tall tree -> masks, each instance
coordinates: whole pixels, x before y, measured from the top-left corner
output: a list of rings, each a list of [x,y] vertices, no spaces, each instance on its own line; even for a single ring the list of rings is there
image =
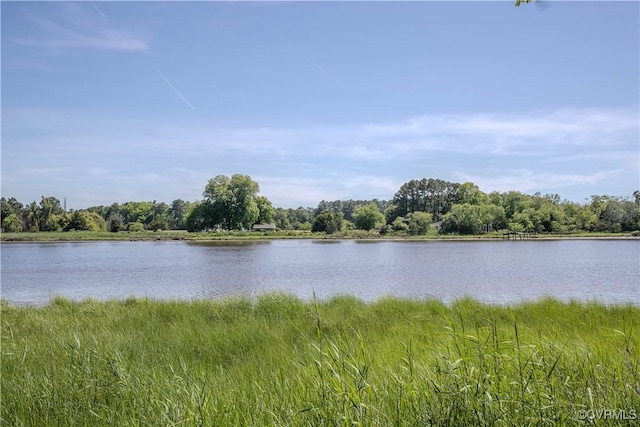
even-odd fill
[[[40,215],[40,208],[37,203],[34,201],[29,204],[29,205],[25,207],[25,229],[30,232],[35,232],[40,231],[40,222],[41,224]]]
[[[59,229],[59,216],[63,214],[64,211],[59,200],[54,197],[46,197],[42,196],[40,204],[40,214],[39,212],[40,220],[39,225],[40,231],[55,231]]]
[[[391,203],[395,208],[393,211],[389,209],[385,212],[389,223],[396,217],[404,217],[411,213],[418,211],[427,212],[432,214],[434,220],[438,220],[451,209],[452,205],[456,202],[458,188],[460,184],[448,182],[443,180],[431,179],[412,180],[402,185],[399,190],[395,195]]]
[[[196,202],[191,204],[185,218],[185,228],[190,232],[202,231],[208,229],[214,229],[218,224],[214,216],[211,205],[209,203],[201,202]]]
[[[125,222],[130,223],[148,224],[152,221],[154,204],[153,202],[137,202],[131,201],[120,205],[120,212],[125,219]]]
[[[188,208],[189,203],[181,199],[177,199],[172,202],[168,212],[171,228],[176,230],[180,230],[185,228],[185,224],[184,224]]]
[[[263,224],[271,224],[274,220],[275,214],[275,210],[272,205],[270,201],[264,196],[256,196],[255,199],[256,205],[258,209],[259,214],[256,223]]]
[[[0,200],[0,223],[2,226],[2,231],[7,232],[20,232],[24,230],[23,218],[24,206],[13,197],[7,199],[3,196]]]
[[[369,204],[356,207],[353,213],[353,217],[356,228],[369,231],[380,225],[384,225],[385,219],[384,215],[380,211],[380,207],[374,202],[369,203]]]
[[[458,187],[456,204],[465,204],[478,205],[487,203],[489,199],[487,195],[481,191],[477,185],[471,182],[465,182]]]
[[[259,213],[255,198],[259,190],[259,184],[252,180],[248,175],[234,174],[230,178],[224,175],[219,175],[209,180],[203,193],[204,203],[209,204],[215,217],[214,222],[224,229],[230,230],[239,229],[245,229],[250,227],[258,221]]]

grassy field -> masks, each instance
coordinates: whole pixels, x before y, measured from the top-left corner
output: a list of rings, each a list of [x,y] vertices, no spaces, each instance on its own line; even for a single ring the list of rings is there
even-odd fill
[[[486,305],[465,298],[449,305],[436,301],[415,301],[387,298],[369,304],[347,296],[324,301],[303,302],[287,295],[271,294],[254,299],[240,298],[221,301],[165,302],[131,298],[123,301],[75,302],[56,297],[46,308],[18,307],[2,302],[1,425],[62,426],[138,425],[143,426],[195,425],[264,426],[276,425],[339,426],[587,425],[591,420],[601,425],[637,425],[640,410],[640,307],[608,306],[592,303],[564,303],[549,299],[506,307]]]

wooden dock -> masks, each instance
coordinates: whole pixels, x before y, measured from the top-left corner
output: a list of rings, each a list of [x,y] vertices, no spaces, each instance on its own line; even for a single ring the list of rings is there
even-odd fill
[[[531,233],[523,232],[507,232],[503,233],[503,239],[510,240],[529,240],[531,237]]]

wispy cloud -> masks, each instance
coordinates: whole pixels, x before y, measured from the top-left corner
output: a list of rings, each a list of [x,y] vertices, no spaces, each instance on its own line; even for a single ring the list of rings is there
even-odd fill
[[[195,150],[202,149],[201,144],[234,147],[242,151],[291,157],[296,155],[302,146],[305,154],[360,162],[383,163],[391,161],[409,161],[421,155],[443,153],[477,154],[499,156],[518,156],[549,159],[606,155],[611,158],[628,157],[615,153],[637,150],[640,129],[637,106],[625,109],[611,110],[561,110],[544,114],[506,114],[432,115],[410,118],[403,122],[354,125],[341,127],[320,125],[303,128],[290,127],[268,128],[269,127],[209,130],[174,129],[180,136],[193,135],[189,140]]]
[[[532,192],[541,191],[547,189],[556,189],[558,193],[564,188],[575,186],[582,186],[591,187],[607,179],[614,178],[621,175],[624,171],[616,169],[612,170],[597,171],[592,173],[582,174],[578,173],[544,172],[538,172],[528,169],[523,169],[519,170],[509,170],[502,172],[499,176],[495,176],[476,174],[469,174],[461,172],[456,173],[460,182],[474,182],[485,192],[499,191],[501,192],[515,190],[526,192]]]
[[[45,18],[38,16],[32,16],[31,19],[40,31],[38,35],[31,35],[12,39],[16,43],[28,47],[58,52],[73,49],[95,49],[125,52],[143,52],[148,51],[150,47],[148,41],[142,36],[132,31],[118,28],[106,20],[105,14],[92,3],[103,19],[97,19],[76,7],[66,7],[64,14],[57,18]]]
[[[27,46],[45,49],[50,49],[60,50],[72,48],[100,49],[127,52],[141,52],[146,51],[150,48],[146,42],[124,31],[101,28],[96,29],[90,32],[83,32],[73,29],[68,29],[51,22],[46,22],[44,26],[49,28],[50,37],[39,39],[18,39],[14,42]]]
[[[36,168],[26,168],[22,170],[22,172],[33,176],[50,177],[56,175],[60,175],[70,171],[72,169],[65,167],[38,167]]]
[[[534,154],[541,148],[549,149],[564,148],[568,146],[592,149],[612,148],[636,142],[640,124],[638,118],[638,106],[629,108],[612,110],[588,109],[564,109],[544,114],[501,114],[433,115],[419,116],[400,123],[368,125],[361,128],[358,133],[364,138],[375,141],[379,145],[386,143],[404,151],[439,151],[490,152],[494,154]]]
[[[188,126],[171,127],[161,118],[98,117],[75,112],[37,110],[8,110],[5,115],[9,126],[3,134],[3,177],[8,189],[21,185],[40,186],[42,182],[26,184],[40,175],[28,173],[27,168],[48,168],[54,162],[59,168],[77,168],[78,163],[91,166],[82,173],[82,185],[98,188],[108,202],[125,197],[138,200],[178,198],[189,200],[200,198],[206,181],[217,174],[247,173],[260,183],[262,191],[278,207],[315,206],[319,200],[391,198],[403,182],[424,177],[439,178],[458,182],[473,181],[484,191],[556,192],[572,200],[580,200],[591,194],[625,195],[637,188],[640,163],[639,130],[637,106],[625,109],[609,110],[564,110],[542,114],[422,116],[399,122],[341,126],[273,127],[214,127],[210,122],[193,117]],[[152,153],[144,163],[130,153]],[[23,152],[39,153],[26,157]],[[34,117],[38,117],[38,124],[34,129]],[[64,170],[55,173],[62,178]]]
[[[387,162],[391,160],[409,160],[422,153],[439,153],[489,154],[497,156],[520,156],[547,157],[551,154],[568,158],[575,155],[596,156],[603,152],[615,157],[612,153],[637,149],[640,129],[637,106],[618,110],[561,110],[547,114],[443,115],[420,116],[396,123],[382,123],[344,126],[274,127],[223,129],[197,128],[175,128],[167,131],[166,136],[176,135],[188,142],[181,148],[198,150],[212,146],[234,147],[240,151],[293,157],[304,146],[304,154],[316,154],[326,157],[364,162]]]

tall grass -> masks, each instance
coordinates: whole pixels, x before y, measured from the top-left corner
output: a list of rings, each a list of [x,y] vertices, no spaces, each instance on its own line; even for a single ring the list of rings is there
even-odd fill
[[[132,298],[122,301],[73,301],[57,298],[43,308],[17,307],[2,302],[1,424],[17,426],[99,425],[255,425],[347,426],[352,425],[426,425],[449,426],[472,425],[584,425],[580,411],[606,409],[624,411],[629,419],[640,406],[640,308],[632,306],[607,306],[595,303],[565,303],[550,299],[504,307],[487,305],[465,298],[448,306],[434,300],[418,301],[386,298],[370,304],[345,296],[323,301],[303,302],[289,295],[271,294],[252,299],[238,298],[221,301],[164,302]],[[607,420],[607,425],[629,425],[635,421],[619,417]]]

